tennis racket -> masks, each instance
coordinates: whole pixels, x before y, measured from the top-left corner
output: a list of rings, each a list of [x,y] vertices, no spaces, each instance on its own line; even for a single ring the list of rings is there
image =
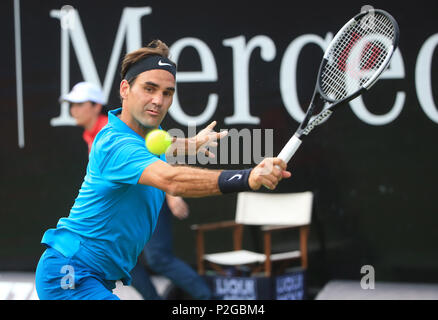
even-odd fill
[[[372,9],[358,14],[345,24],[335,36],[325,51],[319,70],[316,85],[310,105],[303,120],[293,136],[284,147],[278,156],[287,163],[295,153],[304,139],[314,128],[327,120],[336,109],[352,100],[371,88],[376,82],[381,74],[387,67],[398,44],[399,36],[399,29],[396,20],[387,12],[377,9]]]

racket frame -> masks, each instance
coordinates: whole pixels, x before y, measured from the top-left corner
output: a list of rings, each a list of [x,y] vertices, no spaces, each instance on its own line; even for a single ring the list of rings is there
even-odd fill
[[[376,83],[382,73],[389,65],[389,61],[397,47],[399,39],[399,29],[398,24],[394,18],[386,11],[379,9],[372,9],[359,13],[348,21],[337,33],[325,51],[320,65],[314,92],[305,116],[303,120],[294,134],[283,148],[277,157],[283,160],[287,163],[295,153],[301,144],[304,137],[308,135],[315,127],[322,123],[330,117],[334,110],[354,99],[368,90]],[[348,27],[355,23],[371,11],[379,13],[387,17],[391,22],[394,27],[394,37],[392,41],[392,46],[382,64],[384,67],[380,68],[366,83],[366,87],[362,86],[355,92],[340,100],[336,100],[329,97],[323,92],[321,85],[321,75],[328,60],[331,49],[338,39]],[[315,101],[317,97],[327,104],[330,103],[329,107],[325,107],[316,115],[312,114],[317,105]],[[313,115],[314,119],[311,119]]]

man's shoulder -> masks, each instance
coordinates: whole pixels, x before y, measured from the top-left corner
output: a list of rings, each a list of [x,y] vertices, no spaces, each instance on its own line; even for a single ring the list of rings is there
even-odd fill
[[[145,148],[144,141],[143,141],[134,135],[118,131],[113,129],[109,124],[100,131],[96,137],[95,142],[95,150],[100,153],[107,154],[116,150]]]

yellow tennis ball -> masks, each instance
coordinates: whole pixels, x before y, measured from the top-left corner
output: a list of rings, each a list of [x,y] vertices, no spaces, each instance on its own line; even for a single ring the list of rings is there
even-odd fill
[[[163,130],[159,129],[157,129],[150,131],[146,136],[145,143],[148,150],[152,153],[158,155],[164,154],[172,143],[172,138],[169,134],[169,133]]]

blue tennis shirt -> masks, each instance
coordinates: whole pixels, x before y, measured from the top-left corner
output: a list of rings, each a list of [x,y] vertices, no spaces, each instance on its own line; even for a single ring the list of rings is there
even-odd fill
[[[60,219],[56,228],[47,230],[43,236],[42,243],[54,248],[67,257],[75,257],[83,262],[95,272],[107,280],[122,280],[126,285],[132,281],[129,273],[136,263],[139,255],[155,228],[159,213],[164,201],[165,193],[155,187],[137,184],[142,173],[147,166],[159,160],[166,161],[164,155],[159,157],[150,153],[145,146],[144,137],[140,136],[116,116],[121,113],[121,108],[109,112],[108,123],[97,135],[92,147],[85,177],[77,197],[68,217]]]

